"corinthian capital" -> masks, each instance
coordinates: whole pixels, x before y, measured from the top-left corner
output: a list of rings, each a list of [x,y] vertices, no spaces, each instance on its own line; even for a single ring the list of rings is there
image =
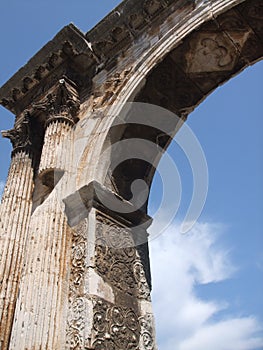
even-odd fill
[[[8,138],[9,138],[12,144],[13,148],[13,152],[19,150],[24,150],[30,147],[32,143],[31,142],[30,118],[30,114],[26,111],[23,116],[19,121],[17,124],[15,124],[14,128],[9,130],[3,131],[1,132],[3,137]]]
[[[78,110],[79,112],[80,103],[78,94],[73,82],[69,81],[67,78],[63,77],[47,95],[45,99],[39,102],[32,105],[34,111],[38,111],[43,112],[46,116],[46,125],[52,121],[57,119],[61,119],[70,123],[75,124],[78,119],[77,116]]]

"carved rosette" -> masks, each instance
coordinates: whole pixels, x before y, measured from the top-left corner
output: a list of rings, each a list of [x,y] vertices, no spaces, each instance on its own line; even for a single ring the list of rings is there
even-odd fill
[[[131,296],[146,300],[150,300],[150,288],[147,282],[145,271],[138,251],[133,241],[132,232],[128,228],[120,226],[102,215],[97,215],[96,241],[95,258],[95,267],[98,273],[102,278],[120,291]]]
[[[94,314],[93,319],[93,324],[94,340],[91,348],[95,350],[100,350],[104,349],[111,350],[122,349],[137,350],[139,349],[140,333],[140,327],[138,314],[131,308],[112,304],[100,299],[94,298],[93,301]]]
[[[77,114],[80,107],[80,103],[78,93],[75,84],[71,81],[65,77],[63,77],[50,92],[49,92],[44,100],[39,102],[32,105],[34,111],[42,112],[46,115],[45,126],[46,127],[52,122],[58,120],[64,121],[72,125],[73,125],[78,121]]]
[[[13,129],[2,131],[2,136],[6,138],[9,138],[12,144],[13,148],[13,150],[12,155],[13,155],[19,151],[28,151],[29,153],[32,143],[32,137],[30,123],[30,115],[28,111],[26,111],[22,117],[23,118],[18,119],[18,120]]]

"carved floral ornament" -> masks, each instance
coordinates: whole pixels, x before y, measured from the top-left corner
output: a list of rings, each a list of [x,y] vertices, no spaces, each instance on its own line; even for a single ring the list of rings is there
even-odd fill
[[[224,36],[216,33],[211,34],[202,33],[197,36],[194,46],[187,54],[187,59],[188,67],[187,72],[190,73],[213,72],[219,71],[230,70],[234,68],[235,60],[238,54],[235,48],[232,44],[228,43]],[[243,42],[240,44],[243,45]]]
[[[72,232],[71,259],[71,266],[69,292],[69,306],[67,322],[67,349],[113,350],[117,349],[144,350],[155,350],[152,314],[141,315],[137,309],[130,305],[119,304],[117,299],[114,304],[95,296],[87,296],[84,291],[86,264],[85,259],[88,247],[88,220],[86,219],[79,224]],[[135,298],[149,300],[150,291],[146,280],[143,266],[135,247],[123,248],[122,244],[124,240],[131,240],[132,236],[129,230],[118,225],[102,215],[97,215],[98,221],[95,258],[95,268],[99,275],[118,290]],[[91,318],[91,335],[87,330],[87,321]]]
[[[65,121],[73,125],[78,121],[77,114],[79,110],[80,104],[79,97],[73,82],[69,82],[69,80],[65,78],[60,79],[58,83],[53,91],[48,93],[46,97],[43,101],[36,103],[32,104],[33,111],[38,112],[36,111],[43,112],[47,118],[45,122],[45,127],[51,122],[58,119]]]
[[[115,350],[120,349],[139,350],[156,350],[153,336],[154,332],[153,327],[153,316],[148,313],[143,316],[139,316],[132,308],[116,305],[112,305],[111,303],[95,298],[93,300],[94,313],[93,322],[94,341],[91,349],[98,350]]]
[[[71,262],[71,267],[69,287],[69,304],[67,320],[67,328],[66,332],[67,336],[67,349],[83,349],[86,341],[84,336],[85,326],[88,318],[86,310],[89,308],[86,303],[86,299],[83,295],[82,290],[84,285],[85,263],[85,259],[87,251],[87,220],[85,220],[74,230],[72,230]]]
[[[95,262],[96,269],[99,275],[118,290],[126,294],[140,298],[138,299],[150,300],[150,288],[148,284],[143,264],[136,248],[135,244],[127,246],[125,243],[129,242],[133,240],[131,231],[127,228],[121,227],[99,214],[97,218]]]
[[[136,350],[138,349],[140,334],[140,325],[138,319],[138,315],[132,309],[111,304],[103,300],[98,300],[94,299],[94,310],[93,327],[95,338],[92,348],[96,350],[105,349],[109,350],[120,349],[125,349]]]
[[[10,139],[13,147],[13,154],[20,150],[29,150],[32,144],[31,118],[35,117],[33,113],[40,112],[45,113],[45,128],[54,120],[60,120],[73,125],[78,121],[77,115],[80,105],[78,94],[75,87],[65,78],[61,78],[53,91],[47,94],[46,98],[42,101],[34,104],[20,116],[18,118],[13,129],[2,131],[2,136]]]
[[[3,131],[2,132],[2,136],[6,138],[9,138],[12,144],[13,148],[13,152],[17,152],[16,151],[29,149],[29,148],[32,144],[31,140],[30,119],[30,112],[26,111],[21,119],[16,123],[14,128],[9,130]]]

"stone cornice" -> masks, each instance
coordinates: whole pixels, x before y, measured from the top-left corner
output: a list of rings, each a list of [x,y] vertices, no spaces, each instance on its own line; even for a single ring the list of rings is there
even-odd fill
[[[151,30],[153,22],[162,22],[165,11],[178,11],[185,6],[194,6],[195,0],[127,0],[122,3],[92,29],[85,34],[72,24],[65,27],[49,42],[23,67],[5,84],[0,89],[0,103],[6,108],[15,114],[20,114],[27,106],[28,101],[34,99],[47,87],[46,77],[52,82],[52,75],[56,75],[57,68],[67,64],[79,72],[80,76],[93,75],[101,69],[105,67],[129,46],[142,33]]]
[[[0,100],[1,104],[15,114],[20,114],[21,112],[19,102],[28,94],[33,90],[37,88],[44,79],[49,76],[60,66],[69,60],[74,60],[74,57],[84,51],[90,51],[90,57],[94,56],[90,50],[84,35],[72,23],[62,29],[53,39],[49,42],[23,67],[5,84],[0,89]],[[40,92],[37,91],[33,94],[37,96]],[[43,89],[38,89],[43,94]]]
[[[156,25],[156,21],[162,23],[163,18],[163,14],[170,6],[170,11],[178,10],[182,7],[190,4],[194,5],[195,1],[193,0],[135,0],[128,0],[124,1],[90,31],[86,33],[86,38],[91,44],[94,53],[103,60],[106,60],[120,52],[129,46],[142,32],[146,33],[152,27],[153,21]]]
[[[23,110],[28,109],[31,102],[42,97],[57,81],[64,74],[78,83],[80,96],[90,89],[93,77],[100,71],[104,69],[112,72],[129,47],[139,43],[145,37],[161,40],[158,33],[160,28],[164,22],[171,15],[170,20],[180,21],[180,17],[190,16],[194,9],[198,11],[213,5],[219,6],[224,1],[208,0],[125,0],[92,29],[85,34],[71,24],[65,27],[0,89],[0,103],[15,114],[19,115]],[[232,7],[233,3],[240,4],[246,0],[228,0]],[[213,18],[213,11],[207,11],[206,20]],[[102,93],[108,98],[106,90]],[[153,45],[149,41],[149,48]]]
[[[87,185],[83,187],[63,200],[65,207],[65,212],[67,216],[69,225],[71,226],[75,226],[87,216],[87,212],[92,208],[96,209],[128,227],[135,227],[139,225],[146,228],[152,223],[152,218],[139,209],[135,208],[132,203],[124,200],[94,180]],[[109,208],[114,206],[116,210]]]

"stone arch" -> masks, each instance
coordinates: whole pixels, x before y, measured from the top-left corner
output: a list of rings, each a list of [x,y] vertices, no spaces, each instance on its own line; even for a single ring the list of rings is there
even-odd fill
[[[196,2],[193,7],[192,1],[185,5],[179,4],[161,25],[155,25],[148,39],[154,43],[138,57],[133,66],[129,69],[119,65],[123,70],[124,74],[116,95],[107,106],[106,113],[108,119],[102,126],[110,131],[101,134],[101,147],[95,151],[97,155],[102,154],[105,146],[125,139],[140,138],[155,142],[162,137],[161,148],[166,149],[180,125],[194,109],[199,104],[213,91],[246,68],[262,59],[263,55],[262,38],[262,5],[259,0],[235,1]],[[124,162],[116,169],[110,169],[109,163],[100,162],[96,168],[97,173],[101,174],[100,181],[108,186],[128,201],[131,197],[130,185],[135,179],[143,178],[150,187],[155,168],[139,159]],[[153,104],[166,109],[174,113],[180,118],[173,123],[173,131],[165,135],[156,128],[138,125],[134,122],[130,124],[127,118],[125,126],[120,126],[118,119],[123,112],[123,105],[127,102],[140,102]],[[153,163],[157,165],[160,155],[159,150],[153,157]]]
[[[129,341],[133,348],[155,348],[150,298],[150,276],[147,237],[147,228],[151,220],[146,214],[147,200],[137,208],[122,199],[131,200],[131,184],[140,177],[150,186],[158,161],[177,129],[195,107],[217,86],[262,57],[262,5],[260,0],[125,0],[119,7],[88,33],[84,34],[73,25],[66,26],[0,89],[0,103],[17,115],[14,129],[4,133],[15,145],[7,189],[12,189],[0,207],[5,219],[3,234],[5,240],[3,256],[8,256],[11,250],[17,251],[2,280],[7,281],[3,299],[12,301],[6,308],[6,318],[1,322],[5,325],[1,340],[5,347],[20,348],[35,348],[39,343],[43,349],[55,345],[91,348],[111,347],[124,339],[128,329],[134,330]],[[48,169],[66,171],[48,198],[32,213],[32,194],[36,174]],[[131,123],[130,116],[131,109],[125,110],[126,102],[151,102],[169,110],[156,125]],[[119,141],[128,141],[136,138],[155,147],[150,150],[140,147],[141,154],[147,153],[148,161],[132,155],[133,147],[123,148],[131,158],[114,169],[115,154],[120,160],[123,153],[114,153],[114,145]],[[28,145],[36,153],[34,148],[40,139],[31,140],[31,132],[39,130],[39,136],[45,133],[43,147],[35,163],[28,152]],[[110,253],[114,261],[109,262],[108,248],[124,247],[132,248],[132,258]],[[24,135],[20,128],[25,116],[24,112],[29,113],[36,125]],[[114,210],[106,206],[101,199],[117,199],[128,212]],[[119,329],[118,315],[123,313],[128,324]],[[52,191],[53,175],[49,173],[43,180]],[[119,273],[113,267],[116,261],[123,270],[123,278],[118,282]],[[16,188],[27,190],[28,197],[22,197]],[[109,144],[111,152],[103,159],[104,151]],[[61,149],[69,159],[57,157]],[[12,209],[14,201],[20,209],[16,214]],[[10,240],[5,233],[10,231],[16,239]],[[70,273],[66,273],[65,262],[70,262]],[[33,289],[34,298],[29,298],[28,289]],[[16,268],[14,276],[8,280],[14,265]],[[105,242],[100,251],[99,237]],[[23,345],[21,343],[21,329],[24,329]],[[172,113],[178,114],[179,119],[172,119]],[[91,322],[86,329],[87,314]],[[111,244],[111,233],[117,245]],[[42,323],[47,325],[46,332],[41,328]],[[126,290],[130,291],[130,298],[126,298]],[[51,295],[47,305],[45,295]],[[137,225],[141,226],[139,230],[132,230]],[[128,280],[132,288],[125,286]],[[57,196],[58,191],[63,197]]]

